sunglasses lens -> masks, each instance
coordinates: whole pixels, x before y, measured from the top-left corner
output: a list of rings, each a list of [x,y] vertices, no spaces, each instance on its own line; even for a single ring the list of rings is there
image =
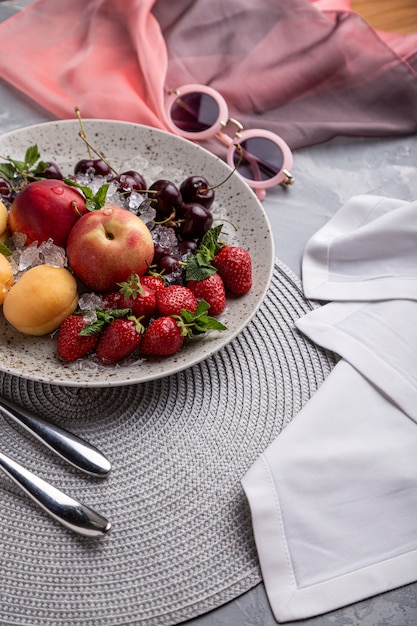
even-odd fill
[[[210,128],[218,121],[219,109],[217,102],[210,95],[195,92],[182,95],[177,98],[172,106],[170,113],[173,123],[181,130],[187,132],[201,132]]]
[[[260,181],[266,181],[272,178],[282,170],[283,164],[283,154],[280,148],[276,143],[265,137],[252,137],[238,144],[242,147],[242,153],[237,146],[234,155],[234,163],[237,170],[240,175],[249,180]]]

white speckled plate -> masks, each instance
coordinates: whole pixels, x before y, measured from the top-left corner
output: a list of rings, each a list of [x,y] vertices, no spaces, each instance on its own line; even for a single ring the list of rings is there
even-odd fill
[[[173,374],[205,359],[225,346],[247,325],[263,301],[272,276],[274,262],[273,239],[269,223],[262,206],[247,185],[238,176],[234,175],[215,191],[220,214],[237,227],[237,232],[225,223],[224,231],[230,235],[229,241],[242,246],[250,252],[253,262],[253,288],[245,296],[228,300],[228,306],[220,319],[227,325],[227,331],[211,333],[187,343],[182,351],[172,357],[116,367],[81,367],[77,364],[62,364],[56,356],[56,340],[50,337],[38,338],[27,337],[13,331],[0,314],[0,371],[42,382],[69,386],[94,387],[123,385],[143,382]],[[116,170],[136,169],[143,174],[148,185],[159,178],[169,178],[178,184],[189,175],[204,175],[212,185],[223,181],[230,172],[229,166],[204,149],[186,140],[152,128],[123,122],[99,120],[85,120],[85,130],[90,142],[106,156]],[[78,137],[79,125],[77,120],[65,120],[26,127],[0,137],[0,154],[21,160],[27,148],[37,143],[42,159],[57,161],[64,174],[69,174],[77,160],[88,157],[84,142]]]

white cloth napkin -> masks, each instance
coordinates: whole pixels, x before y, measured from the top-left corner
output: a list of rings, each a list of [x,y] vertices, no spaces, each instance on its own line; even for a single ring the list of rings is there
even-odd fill
[[[417,580],[417,286],[417,204],[371,196],[359,196],[350,200],[307,244],[303,259],[303,285],[307,297],[334,301],[312,311],[296,322],[298,329],[318,344],[340,355],[341,360],[314,396],[250,469],[242,481],[251,509],[254,533],[267,594],[277,621],[282,622],[311,617]]]

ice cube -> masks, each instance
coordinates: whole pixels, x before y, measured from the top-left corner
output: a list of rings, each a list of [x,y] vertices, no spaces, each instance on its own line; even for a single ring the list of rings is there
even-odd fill
[[[39,259],[41,263],[47,264],[58,268],[62,268],[67,266],[67,259],[66,254],[64,249],[54,244],[52,239],[48,239],[46,242],[42,242],[39,247]]]

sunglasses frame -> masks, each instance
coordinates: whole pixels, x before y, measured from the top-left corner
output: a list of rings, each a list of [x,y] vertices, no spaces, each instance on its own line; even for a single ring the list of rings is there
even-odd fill
[[[270,131],[261,129],[244,130],[242,125],[236,120],[229,117],[229,110],[225,99],[215,90],[209,86],[194,84],[189,84],[169,91],[166,101],[166,110],[168,126],[173,133],[193,141],[199,141],[216,138],[228,147],[226,158],[228,165],[235,170],[235,153],[240,152],[239,147],[245,140],[255,138],[265,138],[276,144],[282,153],[282,166],[279,172],[268,180],[249,179],[237,172],[240,177],[253,189],[261,200],[265,198],[265,189],[281,184],[292,184],[295,178],[290,174],[293,164],[293,155],[288,145],[281,137]],[[172,118],[172,109],[179,97],[193,93],[209,95],[216,103],[218,107],[218,114],[216,120],[211,127],[202,131],[194,132],[184,131],[177,126]],[[234,125],[236,129],[233,137],[223,131],[230,125]]]

